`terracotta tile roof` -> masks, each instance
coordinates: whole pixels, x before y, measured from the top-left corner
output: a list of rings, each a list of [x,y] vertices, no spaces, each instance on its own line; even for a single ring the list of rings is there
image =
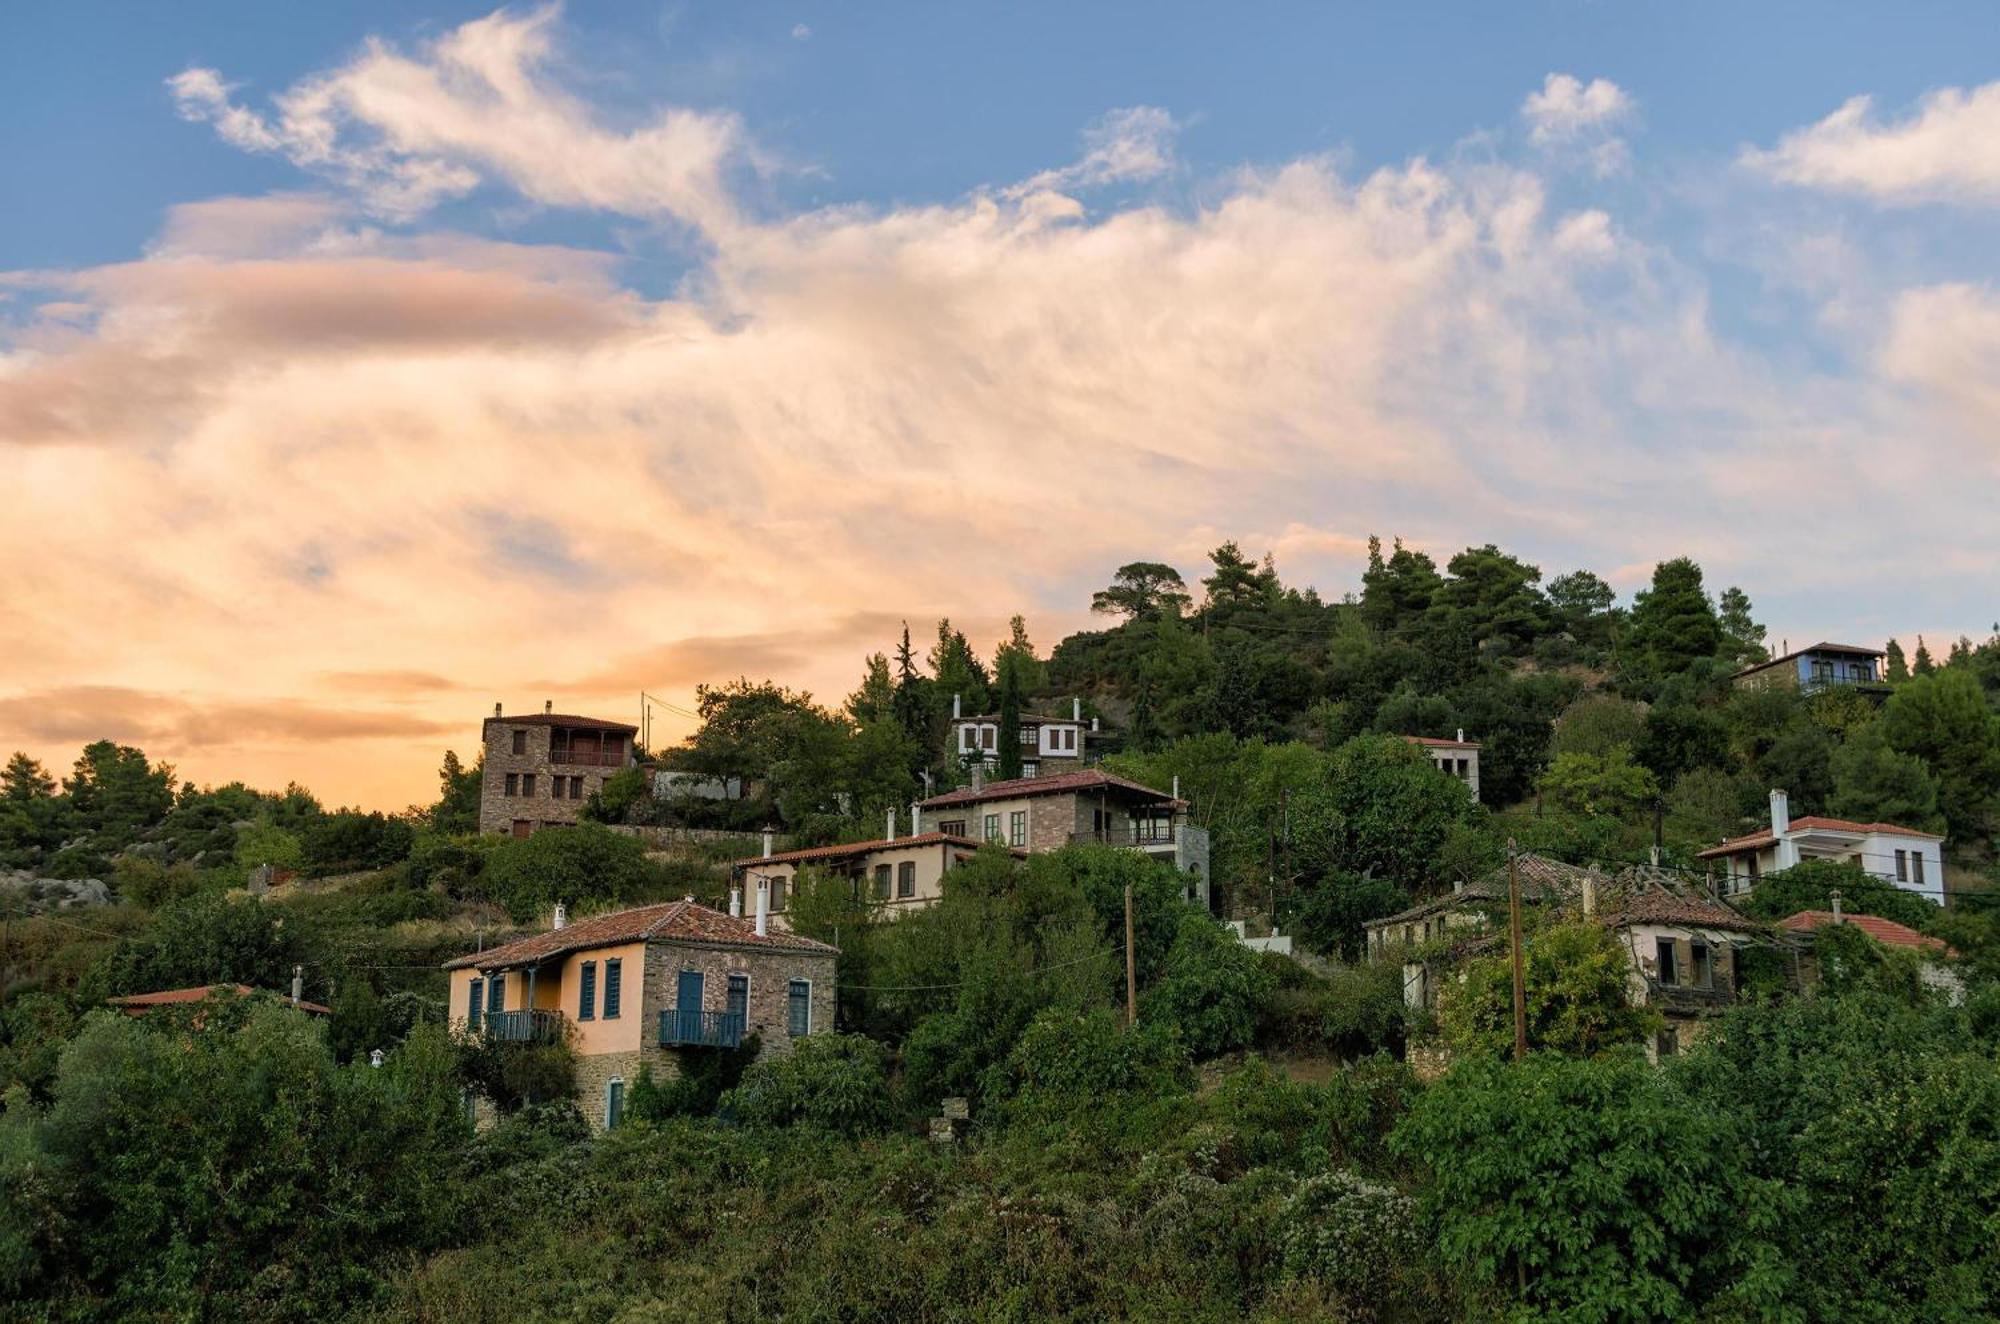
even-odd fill
[[[1429,747],[1461,749],[1483,749],[1481,742],[1474,741],[1428,737],[1411,735],[1404,735],[1399,738],[1411,743]]]
[[[932,832],[912,836],[833,845],[789,851],[766,856],[747,857],[729,862],[732,867],[746,867],[762,864],[813,862],[858,857],[882,850],[941,844],[950,844],[977,850],[983,843],[970,837],[939,832]]]
[[[546,713],[494,716],[484,719],[487,724],[496,722],[521,726],[553,726],[621,732],[629,734],[637,733],[637,725],[584,716]]]
[[[107,1002],[136,1014],[161,1006],[197,1004],[218,993],[226,993],[238,996],[249,996],[259,991],[242,984],[218,984],[111,997]],[[332,1015],[330,1007],[302,1000],[296,1004],[299,1009],[317,1015]],[[274,993],[269,995],[291,1005],[287,996]]]
[[[1648,888],[1609,899],[1602,919],[1608,926],[1617,927],[1634,924],[1656,924],[1749,932],[1759,932],[1765,927],[1719,902],[1695,895],[1658,890]]]
[[[685,899],[579,919],[567,925],[443,963],[445,968],[512,968],[541,962],[570,953],[605,946],[648,941],[674,941],[835,955],[838,949],[812,939],[775,929],[759,937],[753,919],[732,916]]]
[[[1594,875],[1602,888],[1609,880],[1601,871],[1573,865],[1536,854],[1526,853],[1516,857],[1523,903],[1539,903],[1552,897],[1559,901],[1574,901],[1581,897],[1583,880]],[[1481,902],[1507,902],[1511,889],[1505,865],[1452,892],[1436,896],[1402,912],[1366,922],[1364,928],[1395,924],[1426,917],[1464,903]]]
[[[967,787],[943,793],[920,802],[920,807],[927,809],[948,807],[1000,799],[1012,799],[1041,795],[1098,790],[1121,790],[1135,792],[1160,803],[1172,800],[1168,794],[1094,768],[1039,777],[1014,779],[987,783],[981,790]]]
[[[1820,816],[1807,816],[1792,819],[1791,826],[1793,836],[1802,831],[1836,831],[1859,835],[1874,834],[1902,835],[1928,840],[1943,841],[1942,835],[1888,823],[1863,823]],[[1697,858],[1712,858],[1765,848],[1775,844],[1776,838],[1770,828],[1726,841],[1697,853]]]
[[[1951,955],[1952,951],[1943,941],[1886,918],[1859,914],[1843,914],[1838,921],[1830,911],[1809,910],[1796,913],[1779,922],[1782,928],[1795,932],[1811,932],[1838,922],[1852,923],[1876,941],[1886,945]]]

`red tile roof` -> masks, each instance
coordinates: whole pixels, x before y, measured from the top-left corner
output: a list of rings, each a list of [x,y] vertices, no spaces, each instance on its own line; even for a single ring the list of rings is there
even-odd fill
[[[922,809],[941,808],[1001,799],[1014,799],[1032,796],[1096,790],[1121,790],[1135,792],[1158,802],[1171,801],[1170,795],[1139,783],[1094,769],[1085,769],[1040,777],[1014,779],[986,783],[982,789],[967,787],[943,793],[920,802]]]
[[[577,951],[635,942],[671,941],[833,955],[839,949],[806,937],[774,929],[762,936],[756,934],[753,919],[731,916],[686,899],[579,919],[568,925],[443,963],[446,969],[466,968],[495,969],[531,965]]]
[[[765,856],[749,857],[732,861],[731,867],[747,867],[760,864],[801,863],[858,857],[882,850],[939,844],[949,844],[977,850],[983,843],[975,839],[955,834],[933,832],[906,837],[840,844],[796,850]]]
[[[1811,932],[1838,922],[1852,923],[1876,941],[1885,945],[1949,954],[1951,950],[1943,941],[1886,918],[1859,914],[1844,914],[1837,920],[1831,911],[1809,910],[1796,913],[1781,921],[1781,928],[1796,932]]]
[[[107,1000],[110,1005],[121,1007],[135,1015],[158,1007],[201,1003],[212,996],[221,993],[242,997],[255,994],[259,991],[242,984],[219,984],[112,997]],[[330,1007],[302,1000],[296,1004],[299,1009],[320,1016],[332,1015]],[[291,1005],[288,997],[274,993],[269,995]]]
[[[1483,748],[1480,742],[1463,740],[1404,735],[1402,739],[1411,743],[1431,747],[1463,749],[1478,749]]]
[[[1880,834],[1901,835],[1942,842],[1942,835],[1888,823],[1864,823],[1819,816],[1804,816],[1790,821],[1793,834],[1803,831],[1833,831],[1857,834]],[[1711,858],[1764,848],[1775,844],[1776,839],[1770,828],[1725,841],[1717,846],[1698,852],[1698,858]]]
[[[1635,924],[1651,924],[1755,932],[1765,927],[1718,902],[1697,896],[1657,890],[1644,890],[1611,900],[1604,915],[1604,922],[1613,927]]]
[[[517,716],[511,715],[487,717],[484,722],[524,726],[553,726],[623,732],[628,734],[637,733],[637,725],[584,716],[544,713]]]

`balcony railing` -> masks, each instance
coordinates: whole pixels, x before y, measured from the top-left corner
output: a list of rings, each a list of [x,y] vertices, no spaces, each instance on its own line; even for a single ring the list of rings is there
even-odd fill
[[[659,1042],[662,1047],[708,1047],[734,1049],[741,1045],[745,1029],[745,1016],[738,1012],[668,1009],[660,1012]]]
[[[482,1022],[482,1029],[487,1038],[500,1042],[534,1043],[551,1042],[562,1036],[563,1014],[559,1011],[547,1009],[486,1012]]]
[[[550,755],[551,765],[622,767],[626,761],[623,750],[609,750],[552,748]]]
[[[1072,844],[1102,844],[1143,849],[1174,846],[1176,839],[1176,830],[1174,824],[1156,826],[1114,828],[1074,832],[1069,837]]]

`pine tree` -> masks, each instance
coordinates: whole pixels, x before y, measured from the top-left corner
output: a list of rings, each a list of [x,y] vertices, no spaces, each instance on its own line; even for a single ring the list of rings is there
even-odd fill
[[[1912,668],[1913,675],[1920,676],[1932,675],[1937,669],[1922,635],[1919,635]]]
[[[1898,640],[1891,638],[1885,647],[1886,663],[1886,680],[1892,684],[1899,684],[1910,679],[1910,669],[1904,652]]]
[[[1021,750],[1021,694],[1020,665],[1012,655],[1003,655],[999,660],[999,727],[998,731],[999,753],[997,775],[1003,781],[1023,776]]]
[[[1718,620],[1722,631],[1724,652],[1728,660],[1737,663],[1764,662],[1770,656],[1765,644],[1766,630],[1752,618],[1752,604],[1747,594],[1740,587],[1732,586],[1725,589],[1719,599]]]
[[[24,752],[16,751],[0,772],[0,800],[21,801],[48,798],[54,794],[56,783],[43,766]]]
[[[1678,558],[1657,564],[1649,588],[1637,594],[1620,650],[1626,670],[1634,676],[1654,680],[1682,672],[1699,660],[1716,656],[1724,634],[1703,585],[1701,568],[1689,558]]]

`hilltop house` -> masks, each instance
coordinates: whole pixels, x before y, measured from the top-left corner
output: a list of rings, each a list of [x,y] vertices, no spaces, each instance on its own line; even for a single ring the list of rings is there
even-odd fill
[[[770,914],[781,927],[801,869],[810,867],[853,879],[857,895],[889,907],[894,912],[928,906],[941,898],[944,874],[979,850],[982,842],[961,832],[920,832],[918,810],[912,809],[911,833],[898,838],[894,813],[887,815],[887,835],[882,839],[773,853],[772,834],[767,831],[762,855],[732,861],[733,906],[740,905],[743,881],[768,889]]]
[[[1821,642],[1739,670],[1731,678],[1733,685],[1746,688],[1782,687],[1811,693],[1842,686],[1862,687],[1867,692],[1887,692],[1882,683],[1882,651],[1858,646]]]
[[[761,888],[755,920],[720,913],[687,899],[565,922],[559,906],[554,927],[542,933],[447,962],[450,1017],[455,1029],[505,1042],[537,1042],[566,1037],[576,1050],[578,1098],[593,1127],[616,1126],[628,1092],[643,1068],[657,1079],[674,1078],[687,1055],[736,1048],[755,1035],[762,1055],[789,1053],[793,1040],[833,1029],[836,947],[769,927],[767,900]]]
[[[1942,835],[1889,823],[1862,823],[1817,816],[1790,818],[1787,792],[1775,789],[1770,792],[1770,827],[1725,842],[1698,853],[1712,871],[1720,870],[1719,886],[1729,895],[1750,891],[1764,874],[1781,871],[1807,860],[1823,859],[1856,864],[1875,877],[1943,905]]]
[[[1095,768],[988,783],[976,766],[972,785],[927,798],[917,806],[923,831],[983,842],[996,842],[1031,853],[1051,851],[1072,843],[1097,843],[1129,848],[1168,863],[1187,877],[1187,897],[1205,906],[1209,905],[1209,843],[1206,829],[1185,821],[1185,800]]]
[[[1019,718],[1019,738],[1023,777],[1055,774],[1077,770],[1083,766],[1087,741],[1098,731],[1095,717],[1086,725],[1081,715],[1081,700],[1073,700],[1070,718],[1022,713]],[[960,696],[955,694],[948,738],[950,749],[964,762],[979,762],[988,773],[999,765],[1000,716],[996,714],[964,715]]]
[[[1479,760],[1482,746],[1479,742],[1466,740],[1462,727],[1457,731],[1455,740],[1407,735],[1401,738],[1422,749],[1438,769],[1456,777],[1466,784],[1473,799],[1478,800],[1480,791]]]
[[[544,714],[508,717],[496,702],[493,716],[484,720],[482,737],[484,750],[480,810],[480,832],[526,836],[543,827],[577,823],[584,800],[612,774],[635,763],[633,744],[637,726],[587,717],[556,714],[546,701]]]

